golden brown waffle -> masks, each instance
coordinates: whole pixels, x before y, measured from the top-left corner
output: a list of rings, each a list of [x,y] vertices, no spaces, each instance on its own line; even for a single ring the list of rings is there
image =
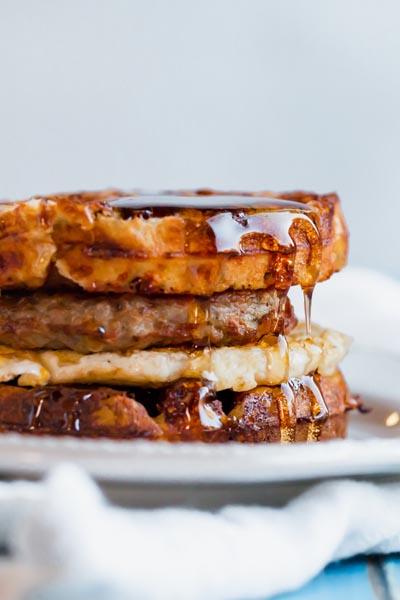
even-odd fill
[[[348,237],[338,197],[334,194],[320,196],[302,192],[278,194],[267,192],[230,196],[220,192],[179,192],[163,201],[175,205],[169,208],[157,206],[154,197],[138,197],[111,190],[97,193],[65,194],[0,205],[0,289],[37,288],[47,285],[75,285],[91,292],[124,292],[167,293],[209,295],[227,290],[258,289],[272,288],[286,290],[291,285],[300,284],[306,289],[344,267],[347,256]],[[182,208],[190,202],[194,207]],[[219,203],[221,208],[210,208]]]
[[[345,436],[348,410],[355,407],[355,403],[351,401],[345,381],[339,370],[332,375],[303,378],[291,380],[283,390],[282,386],[270,387],[259,387],[249,392],[217,394],[206,380],[183,380],[161,390],[119,390],[102,387],[49,386],[33,389],[23,388],[0,384],[0,431],[8,430],[40,434],[77,435],[82,436],[101,437],[164,439],[173,441],[240,442],[276,442],[313,441]]]

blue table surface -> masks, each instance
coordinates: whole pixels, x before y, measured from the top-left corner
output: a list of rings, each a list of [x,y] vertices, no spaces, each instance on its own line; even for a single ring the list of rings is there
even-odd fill
[[[386,557],[379,556],[361,557],[336,563],[330,565],[318,576],[300,590],[275,596],[274,600],[337,600],[341,598],[348,600],[400,600],[400,554]]]

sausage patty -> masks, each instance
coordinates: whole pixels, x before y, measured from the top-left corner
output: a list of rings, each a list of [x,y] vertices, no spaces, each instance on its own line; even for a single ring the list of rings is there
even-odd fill
[[[209,343],[216,346],[251,344],[267,334],[288,333],[297,323],[290,300],[283,300],[276,291],[255,291],[225,292],[208,298],[192,296],[151,296],[126,294],[118,295],[88,295],[72,292],[46,294],[39,292],[23,295],[5,292],[0,299],[0,343],[19,349],[69,349],[82,353],[87,353],[190,344],[203,347]]]

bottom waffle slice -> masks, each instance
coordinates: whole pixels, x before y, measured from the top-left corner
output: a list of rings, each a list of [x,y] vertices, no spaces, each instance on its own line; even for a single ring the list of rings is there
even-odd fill
[[[341,372],[337,370],[333,375],[325,376],[317,374],[291,380],[286,384],[268,387],[260,386],[246,392],[215,392],[209,381],[198,379],[185,379],[158,390],[141,388],[115,389],[107,387],[58,385],[35,388],[24,388],[6,384],[0,384],[0,431],[17,431],[26,433],[131,439],[140,438],[185,441],[223,442],[232,441],[259,443],[313,441],[345,437],[348,410],[355,407]]]

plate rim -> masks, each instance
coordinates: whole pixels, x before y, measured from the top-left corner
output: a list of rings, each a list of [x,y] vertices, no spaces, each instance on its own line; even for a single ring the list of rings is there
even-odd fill
[[[0,436],[0,477],[39,477],[58,465],[69,463],[82,468],[97,480],[105,482],[179,484],[244,483],[242,484],[280,482],[321,478],[400,473],[400,440],[372,438],[365,440],[335,440],[317,444],[302,443],[294,445],[247,445],[236,443],[223,444],[151,442],[143,440],[121,441],[101,441],[102,445],[99,451],[98,440],[80,440],[50,437],[30,438],[26,435],[10,433]],[[213,463],[211,470],[206,468],[210,459]]]

